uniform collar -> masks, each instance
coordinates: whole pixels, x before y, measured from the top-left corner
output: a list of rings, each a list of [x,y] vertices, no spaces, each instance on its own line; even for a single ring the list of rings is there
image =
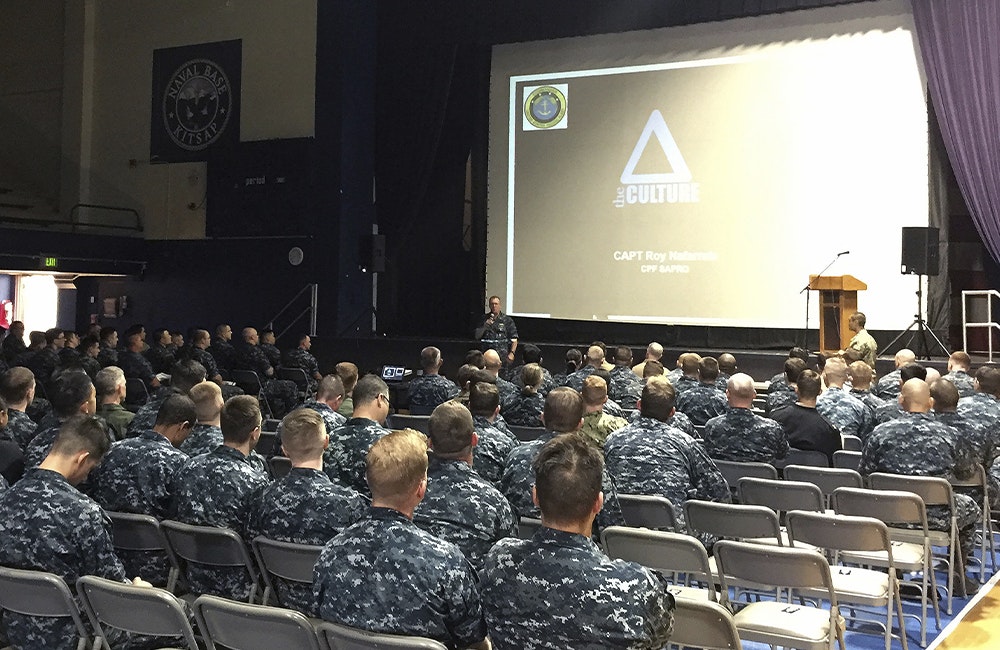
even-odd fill
[[[401,522],[412,525],[412,521],[402,513],[397,510],[390,508],[374,506],[371,506],[369,512],[369,517],[374,520],[394,521]]]
[[[139,437],[146,440],[152,441],[152,442],[165,444],[172,447],[173,445],[166,437],[152,429],[147,429],[140,434]]]
[[[236,449],[223,444],[217,447],[212,453],[218,455],[242,462],[249,463],[249,457],[245,455],[240,451]]]
[[[584,550],[593,553],[600,553],[592,540],[579,534],[567,532],[543,526],[533,535],[533,541],[545,544]]]

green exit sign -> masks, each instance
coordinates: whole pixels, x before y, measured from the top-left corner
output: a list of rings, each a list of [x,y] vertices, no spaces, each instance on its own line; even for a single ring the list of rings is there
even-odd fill
[[[59,261],[57,257],[45,255],[41,255],[41,265],[42,269],[57,269],[59,266]]]

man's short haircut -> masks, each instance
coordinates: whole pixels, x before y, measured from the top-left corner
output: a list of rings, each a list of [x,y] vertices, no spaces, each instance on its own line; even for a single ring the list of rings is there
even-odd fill
[[[427,346],[421,352],[420,359],[421,367],[426,371],[431,370],[435,370],[438,366],[441,360],[441,353],[439,349],[432,346]]]
[[[229,399],[223,407],[220,416],[220,425],[225,443],[244,444],[249,440],[253,431],[260,426],[262,421],[260,407],[257,398],[249,395],[237,395]]]
[[[797,357],[789,357],[784,364],[784,374],[787,382],[791,384],[795,383],[802,372],[807,369],[807,362]]]
[[[908,363],[900,368],[900,378],[902,383],[915,378],[923,380],[926,380],[927,376],[927,369],[919,363]]]
[[[615,358],[615,363],[618,365],[630,365],[633,358],[633,356],[631,348],[627,346],[617,346],[614,354]]]
[[[433,452],[438,455],[443,457],[463,455],[471,451],[474,426],[471,412],[461,403],[453,401],[447,401],[435,407],[428,420],[429,435]]]
[[[311,338],[308,333],[303,332],[298,335],[296,339],[296,345],[299,346],[308,338]],[[265,332],[269,331],[273,334],[273,330],[265,330]]]
[[[723,353],[718,357],[718,361],[720,373],[733,374],[737,373],[736,357],[730,353]]]
[[[173,425],[180,424],[187,422],[193,426],[197,420],[196,406],[192,399],[186,395],[180,394],[172,394],[162,403],[157,414],[155,422],[156,426],[163,425]]]
[[[606,384],[611,387],[611,379],[610,372],[602,368],[597,368],[590,376],[600,377],[605,380]]]
[[[650,342],[647,347],[647,356],[651,356],[653,360],[658,360],[662,357],[663,353],[663,346],[656,342]]]
[[[491,417],[496,411],[496,409],[499,405],[499,391],[496,385],[483,382],[474,385],[469,392],[469,409],[474,416]]]
[[[318,386],[317,391],[317,398],[321,401],[347,396],[342,378],[335,374],[331,374],[323,377]]]
[[[472,365],[479,369],[485,368],[486,364],[483,352],[477,349],[471,349],[466,353],[463,364]]]
[[[545,428],[558,433],[574,432],[579,428],[584,414],[584,407],[583,400],[579,393],[570,387],[559,387],[550,391],[546,397],[543,412]]]
[[[100,461],[110,448],[111,440],[106,422],[100,417],[78,414],[67,419],[60,427],[51,448],[50,454],[66,456],[72,456],[82,451],[88,451],[92,460]]]
[[[930,394],[934,401],[935,410],[940,411],[955,411],[959,400],[959,393],[957,388],[954,383],[947,379],[942,379],[937,380],[930,384]]]
[[[851,348],[849,348],[843,352],[842,356],[845,362],[849,365],[862,359],[863,355],[861,351]]]
[[[790,358],[798,358],[802,360],[808,364],[810,357],[810,353],[806,350],[800,347],[794,347],[790,349],[788,356]]]
[[[323,456],[328,434],[324,420],[318,412],[309,408],[299,408],[292,411],[283,418],[281,425],[281,446],[286,456],[291,459],[293,463],[317,459]]]
[[[64,373],[54,382],[49,396],[54,412],[61,418],[69,417],[79,412],[80,405],[88,401],[94,386],[92,381],[85,373],[73,372]]]
[[[101,328],[99,336],[102,342],[107,342],[113,335],[117,333],[115,328],[106,326]]]
[[[153,341],[158,344],[164,333],[169,334],[169,330],[166,328],[158,328],[153,331]]]
[[[127,338],[134,335],[138,335],[141,336],[145,329],[143,324],[137,323],[129,326],[125,331],[125,337]]]
[[[225,331],[230,325],[224,323],[216,326],[215,331],[215,336],[221,339]]]
[[[211,337],[209,331],[202,329],[195,329],[191,337],[191,343],[199,343],[205,341],[210,341]]]
[[[591,365],[600,365],[605,359],[605,355],[604,351],[600,346],[592,345],[587,349],[587,362]]]
[[[698,366],[698,372],[700,381],[707,383],[714,383],[719,375],[719,363],[714,357],[708,356],[702,358]]]
[[[872,368],[866,362],[858,360],[851,363],[848,367],[848,372],[852,382],[855,386],[859,385],[870,385],[874,375]]]
[[[335,367],[335,372],[341,379],[344,385],[345,393],[351,393],[356,385],[359,377],[359,372],[358,368],[354,363],[348,362],[340,362]]]
[[[691,352],[681,355],[681,366],[682,372],[686,375],[692,375],[698,372],[700,363],[702,359],[701,355]]]
[[[578,434],[570,433],[554,437],[542,447],[532,464],[535,475],[535,491],[543,519],[556,522],[580,521],[588,518],[601,491],[604,463],[601,452]]]
[[[45,333],[41,331],[31,331],[29,334],[29,347],[34,348],[40,347],[44,345],[46,341],[45,337]]]
[[[123,370],[116,366],[107,366],[96,373],[93,381],[98,399],[104,398],[115,394],[119,385],[124,384],[126,380]]]
[[[45,331],[45,337],[46,345],[52,345],[60,336],[64,336],[64,331],[60,328],[51,328]]]
[[[464,390],[472,381],[474,376],[481,370],[473,364],[463,364],[456,373],[456,378],[460,388]]]
[[[806,369],[799,374],[796,384],[800,399],[804,399],[809,400],[818,397],[822,389],[822,382],[819,374],[814,371]]]
[[[663,376],[650,377],[643,388],[640,403],[640,412],[643,416],[665,422],[670,416],[675,404],[676,392],[672,384]]]
[[[752,378],[748,375],[744,373],[738,373],[730,377],[727,383],[727,390],[731,398],[742,400],[749,400],[754,397],[755,391]]]
[[[212,381],[204,381],[197,384],[188,392],[195,405],[196,411],[196,416],[199,421],[207,421],[214,420],[220,411],[219,398],[222,394],[219,385]]]
[[[965,352],[960,350],[950,354],[950,361],[961,369],[968,370],[971,365],[971,357]]]
[[[32,372],[28,368],[21,366],[15,366],[0,375],[0,393],[8,404],[14,404],[22,402],[26,399],[31,388],[35,386],[35,378]]]
[[[378,394],[387,394],[389,391],[387,384],[379,377],[373,374],[367,374],[360,379],[355,387],[353,395],[353,400],[356,409],[357,406],[373,402],[378,399]]]
[[[525,364],[536,363],[540,364],[542,359],[541,349],[536,344],[527,343],[518,347],[521,351],[523,361]]]
[[[663,364],[659,361],[655,360],[648,360],[644,363],[643,370],[643,378],[649,378],[659,376],[663,376],[665,372]]]
[[[584,379],[581,394],[583,400],[585,405],[592,407],[604,404],[608,396],[608,385],[606,381],[595,373]]]
[[[849,318],[849,322],[852,321],[857,323],[863,330],[866,325],[866,315],[861,312],[856,312]]]
[[[1000,367],[993,365],[983,365],[977,371],[975,376],[979,386],[979,390],[984,393],[991,394],[996,396],[1000,395]]]
[[[393,431],[379,439],[369,450],[366,461],[366,478],[374,499],[386,500],[390,501],[405,497],[415,491],[421,480],[426,478],[428,463],[426,439],[417,432],[406,430]]]
[[[89,335],[82,338],[79,347],[82,352],[86,353],[86,351],[92,347],[99,347],[100,343],[99,339],[95,337]]]
[[[497,384],[497,376],[488,370],[482,369],[476,369],[472,374],[469,380],[469,384],[470,388],[479,383]]]
[[[182,392],[186,393],[197,384],[205,380],[207,372],[204,366],[199,362],[189,359],[184,359],[174,364],[171,370],[171,386]]]
[[[521,377],[523,385],[523,393],[535,394],[538,388],[542,383],[544,379],[544,374],[541,367],[537,363],[532,363],[524,366],[521,373]]]

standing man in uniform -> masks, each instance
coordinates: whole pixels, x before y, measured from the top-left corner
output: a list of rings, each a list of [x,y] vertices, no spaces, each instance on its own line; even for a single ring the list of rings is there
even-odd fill
[[[484,316],[482,321],[475,331],[475,337],[481,341],[481,349],[485,351],[491,348],[497,352],[506,367],[514,361],[518,340],[517,327],[511,317],[501,311],[501,299],[495,295],[490,297],[488,301],[490,311]]]
[[[874,370],[877,351],[877,344],[874,338],[869,334],[865,328],[866,324],[866,317],[864,313],[860,312],[855,312],[849,319],[848,326],[850,331],[855,333],[844,352],[850,351],[854,351],[857,355],[856,359],[863,361]]]

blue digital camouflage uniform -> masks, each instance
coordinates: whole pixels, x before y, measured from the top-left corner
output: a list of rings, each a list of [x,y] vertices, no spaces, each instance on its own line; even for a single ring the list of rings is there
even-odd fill
[[[118,365],[118,351],[113,348],[105,346],[102,341],[98,355],[97,360],[101,367],[116,366]]]
[[[905,414],[897,400],[892,402],[888,402],[878,407],[874,413],[874,417],[876,425],[901,417]]]
[[[265,357],[272,367],[276,368],[281,365],[282,357],[281,353],[276,346],[268,343],[260,342],[258,346],[264,354]]]
[[[726,414],[714,418],[707,423],[703,435],[705,448],[711,458],[730,461],[749,462],[768,462],[785,457],[789,448],[782,426],[775,421],[758,416],[747,408],[731,408]]]
[[[25,468],[28,469],[38,467],[48,454],[57,436],[60,425],[58,422],[50,426],[45,427],[39,426],[37,434],[32,438],[31,442],[25,450]]]
[[[409,409],[411,414],[418,415],[429,415],[435,407],[457,396],[460,391],[456,384],[440,374],[426,374],[415,377],[409,384]]]
[[[2,349],[2,355],[7,365],[14,366],[17,358],[25,352],[26,348],[23,338],[12,335],[9,335],[4,337],[0,345],[0,349]]]
[[[694,425],[686,415],[676,410],[675,413],[665,421],[666,424],[685,433],[697,439],[702,437]],[[642,415],[637,411],[636,419]]]
[[[877,397],[885,401],[894,401],[899,397],[901,390],[900,382],[901,376],[901,371],[898,368],[879,379],[873,390]]]
[[[603,448],[605,441],[610,434],[628,425],[628,421],[624,418],[612,416],[602,411],[585,413],[582,424],[578,432],[589,441],[595,444],[599,449]]]
[[[474,424],[474,429],[479,438],[478,444],[473,450],[474,461],[472,466],[480,476],[495,486],[499,484],[507,456],[513,448],[520,444],[519,440],[511,435],[504,429],[500,428],[483,416],[473,416]]]
[[[194,426],[186,439],[180,445],[179,450],[191,457],[198,456],[209,453],[218,447],[222,445],[224,441],[221,428],[217,426],[201,423],[199,423]]]
[[[235,367],[236,359],[236,350],[231,342],[220,339],[214,339],[207,351],[213,356],[216,365],[220,372],[230,372]]]
[[[36,432],[37,424],[24,412],[12,408],[8,408],[8,424],[4,429],[17,444],[24,450],[27,448]]]
[[[520,392],[520,389],[515,385],[497,376],[496,385],[498,390],[501,408],[508,406],[516,399]]]
[[[173,519],[189,524],[229,528],[244,536],[251,500],[256,492],[264,488],[269,482],[267,475],[238,450],[226,446],[222,446],[207,454],[191,458],[175,476],[171,486]],[[246,601],[250,594],[251,582],[244,568],[212,567],[189,565],[186,571],[188,586],[192,592],[213,594],[232,599]]]
[[[10,486],[6,478],[0,473],[0,493],[8,489]]]
[[[768,391],[782,390],[795,392],[794,390],[788,383],[787,378],[783,372],[775,375],[769,381]]]
[[[596,368],[588,364],[589,365],[585,365],[575,372],[568,375],[564,381],[563,385],[570,387],[579,392],[582,391],[584,380],[595,372]]]
[[[935,419],[953,428],[959,437],[966,439],[972,448],[976,462],[983,466],[986,472],[992,509],[1000,509],[1000,481],[989,472],[1000,451],[1000,429],[990,425],[987,420],[970,418],[965,414],[954,412],[934,412]],[[978,503],[982,503],[982,490],[977,488],[956,487],[954,491],[972,496]]]
[[[854,435],[864,440],[875,426],[874,415],[870,409],[862,402],[840,387],[829,387],[817,397],[816,410],[843,434]]]
[[[701,384],[698,379],[681,374],[673,384],[677,398],[683,393],[696,387]]]
[[[975,387],[975,382],[974,378],[964,371],[960,370],[955,370],[944,375],[941,379],[946,379],[952,382],[958,390],[960,397],[970,397],[976,392]]]
[[[79,363],[89,377],[93,380],[102,367],[95,357],[84,354],[79,357]]]
[[[724,393],[728,387],[728,381],[731,376],[727,374],[720,371],[715,382],[715,385],[717,389]]]
[[[175,388],[166,386],[159,389],[153,394],[149,398],[146,403],[141,406],[128,426],[127,431],[127,437],[135,437],[144,431],[151,429],[154,425],[160,408],[167,398],[173,395],[182,395],[183,393]]]
[[[968,478],[975,470],[975,452],[971,444],[950,427],[938,421],[929,413],[906,413],[902,416],[877,426],[863,446],[859,472],[864,476],[877,472],[916,476],[935,476],[951,480]],[[954,494],[960,541],[967,558],[971,556],[975,526],[980,517],[981,509],[973,499],[963,494]],[[950,514],[947,506],[927,506],[928,527],[935,530],[950,531]]]
[[[958,403],[957,412],[962,418],[968,421],[977,423],[989,432],[986,436],[987,440],[995,440],[1000,434],[1000,400],[988,393],[976,392],[972,396],[960,399]],[[991,464],[986,466],[987,472],[993,483],[1000,483],[1000,462],[995,457],[999,452],[995,447],[990,453],[995,458]]]
[[[505,420],[510,424],[528,427],[542,427],[541,416],[544,409],[545,397],[540,393],[522,393],[516,394],[509,402],[502,404],[501,411]]]
[[[255,371],[263,387],[263,392],[268,404],[272,410],[272,416],[279,419],[292,410],[298,402],[298,390],[293,381],[271,378],[268,371],[273,375],[273,368],[259,345],[242,344],[236,348],[235,364],[234,368]]]
[[[173,352],[165,346],[161,345],[155,341],[145,352],[143,356],[149,363],[154,373],[160,373],[169,374],[175,362],[175,358]]]
[[[247,542],[260,535],[272,540],[321,546],[350,525],[362,518],[368,511],[368,501],[355,491],[333,482],[321,471],[308,468],[292,468],[286,476],[270,484],[252,500],[247,528]],[[310,616],[317,616],[311,585],[289,582],[275,576],[274,581],[278,599],[282,606],[294,609]]]
[[[496,350],[503,363],[507,364],[508,355],[512,344],[512,340],[518,338],[517,328],[512,318],[505,313],[500,313],[491,325],[487,322],[491,314],[487,313],[483,317],[477,332],[481,342],[480,349],[484,352],[490,349]]]
[[[767,394],[765,406],[765,415],[770,416],[770,414],[779,409],[796,403],[798,397],[793,388],[784,383],[788,390],[780,388],[776,390],[772,387]]]
[[[713,385],[708,385],[701,383],[677,394],[674,407],[683,413],[696,425],[704,425],[712,418],[724,414],[728,409],[728,402],[726,396]]]
[[[511,451],[506,460],[505,467],[500,484],[500,489],[510,502],[517,517],[540,518],[540,512],[532,499],[532,488],[535,482],[535,476],[532,463],[544,444],[556,436],[555,432],[547,431],[536,440],[523,443]],[[604,493],[604,504],[595,521],[598,531],[613,525],[625,525],[618,500],[616,487],[606,469],[602,474],[602,489]]]
[[[283,366],[289,368],[299,368],[304,369],[312,387],[316,384],[315,375],[320,373],[319,369],[318,362],[312,353],[299,347],[285,351],[282,363]]]
[[[625,418],[625,413],[621,406],[609,398],[602,407],[603,412],[615,417]]]
[[[696,440],[660,421],[647,417],[640,417],[637,421],[609,436],[604,446],[607,469],[612,476],[619,491],[623,494],[634,494],[666,497],[674,505],[675,517],[680,525],[684,526],[683,503],[690,499],[721,502],[729,502],[731,498],[728,484],[702,446]]]
[[[174,477],[188,460],[188,456],[178,450],[161,434],[149,429],[138,437],[114,443],[98,468],[90,474],[89,495],[106,510],[150,515],[162,520],[169,517],[171,512],[171,487]],[[118,553],[130,576],[139,576],[157,586],[166,586],[169,569],[169,561],[164,553],[153,552],[123,551]]]
[[[487,634],[474,572],[458,547],[423,531],[401,513],[387,508],[371,507],[368,516],[351,526],[327,543],[315,567],[313,588],[320,618],[352,627],[378,632],[421,636],[435,639],[450,647],[465,647],[481,642]]]
[[[425,496],[414,512],[413,522],[424,530],[459,547],[471,565],[478,571],[482,569],[486,554],[495,542],[503,538],[517,535],[517,524],[510,504],[500,491],[483,478],[465,461],[440,459],[431,452],[429,456],[428,482]]]
[[[331,408],[328,404],[314,400],[309,400],[293,409],[304,408],[308,408],[320,414],[324,421],[327,434],[345,423],[347,418]],[[276,434],[275,451],[275,455],[283,455],[281,448],[281,439],[283,428],[283,421],[278,424]]]
[[[616,366],[610,371],[611,383],[608,387],[608,393],[609,397],[619,403],[624,409],[637,409],[636,403],[640,399],[644,385],[641,379],[627,366]]]
[[[126,582],[125,570],[113,549],[107,521],[100,507],[69,484],[63,476],[51,470],[33,469],[12,487],[0,494],[0,565],[15,568],[46,571],[62,577],[72,589],[79,576],[94,575],[120,582]],[[8,611],[2,614],[7,636],[13,647],[36,650],[64,649],[73,650],[77,647],[77,631],[71,619],[21,616]]]
[[[870,389],[866,390],[861,390],[852,388],[850,394],[864,403],[874,413],[876,413],[878,408],[884,405],[886,402],[874,394]]]
[[[490,552],[482,578],[482,595],[491,642],[496,650],[573,649],[648,649],[665,647],[672,631],[675,602],[662,576],[635,563],[610,559],[589,539],[580,535],[543,527],[530,540],[508,539],[500,541]]]
[[[367,496],[371,495],[366,478],[366,459],[371,446],[390,431],[373,420],[358,417],[349,419],[341,426],[329,432],[330,442],[324,456],[324,467],[327,474],[344,485],[350,487]]]
[[[676,391],[676,385],[679,379],[683,376],[683,372],[681,368],[676,367],[666,373],[666,377],[669,382],[674,386]]]
[[[138,378],[148,385],[150,385],[155,376],[152,366],[146,358],[141,353],[128,350],[123,350],[118,355],[118,365],[123,371],[126,378]]]
[[[188,350],[191,359],[201,364],[206,369],[206,378],[210,380],[220,374],[218,365],[213,355],[206,350],[192,345]]]
[[[59,364],[59,358],[57,350],[51,347],[44,347],[35,353],[26,364],[34,375],[37,382],[42,384],[49,389],[52,376]]]

